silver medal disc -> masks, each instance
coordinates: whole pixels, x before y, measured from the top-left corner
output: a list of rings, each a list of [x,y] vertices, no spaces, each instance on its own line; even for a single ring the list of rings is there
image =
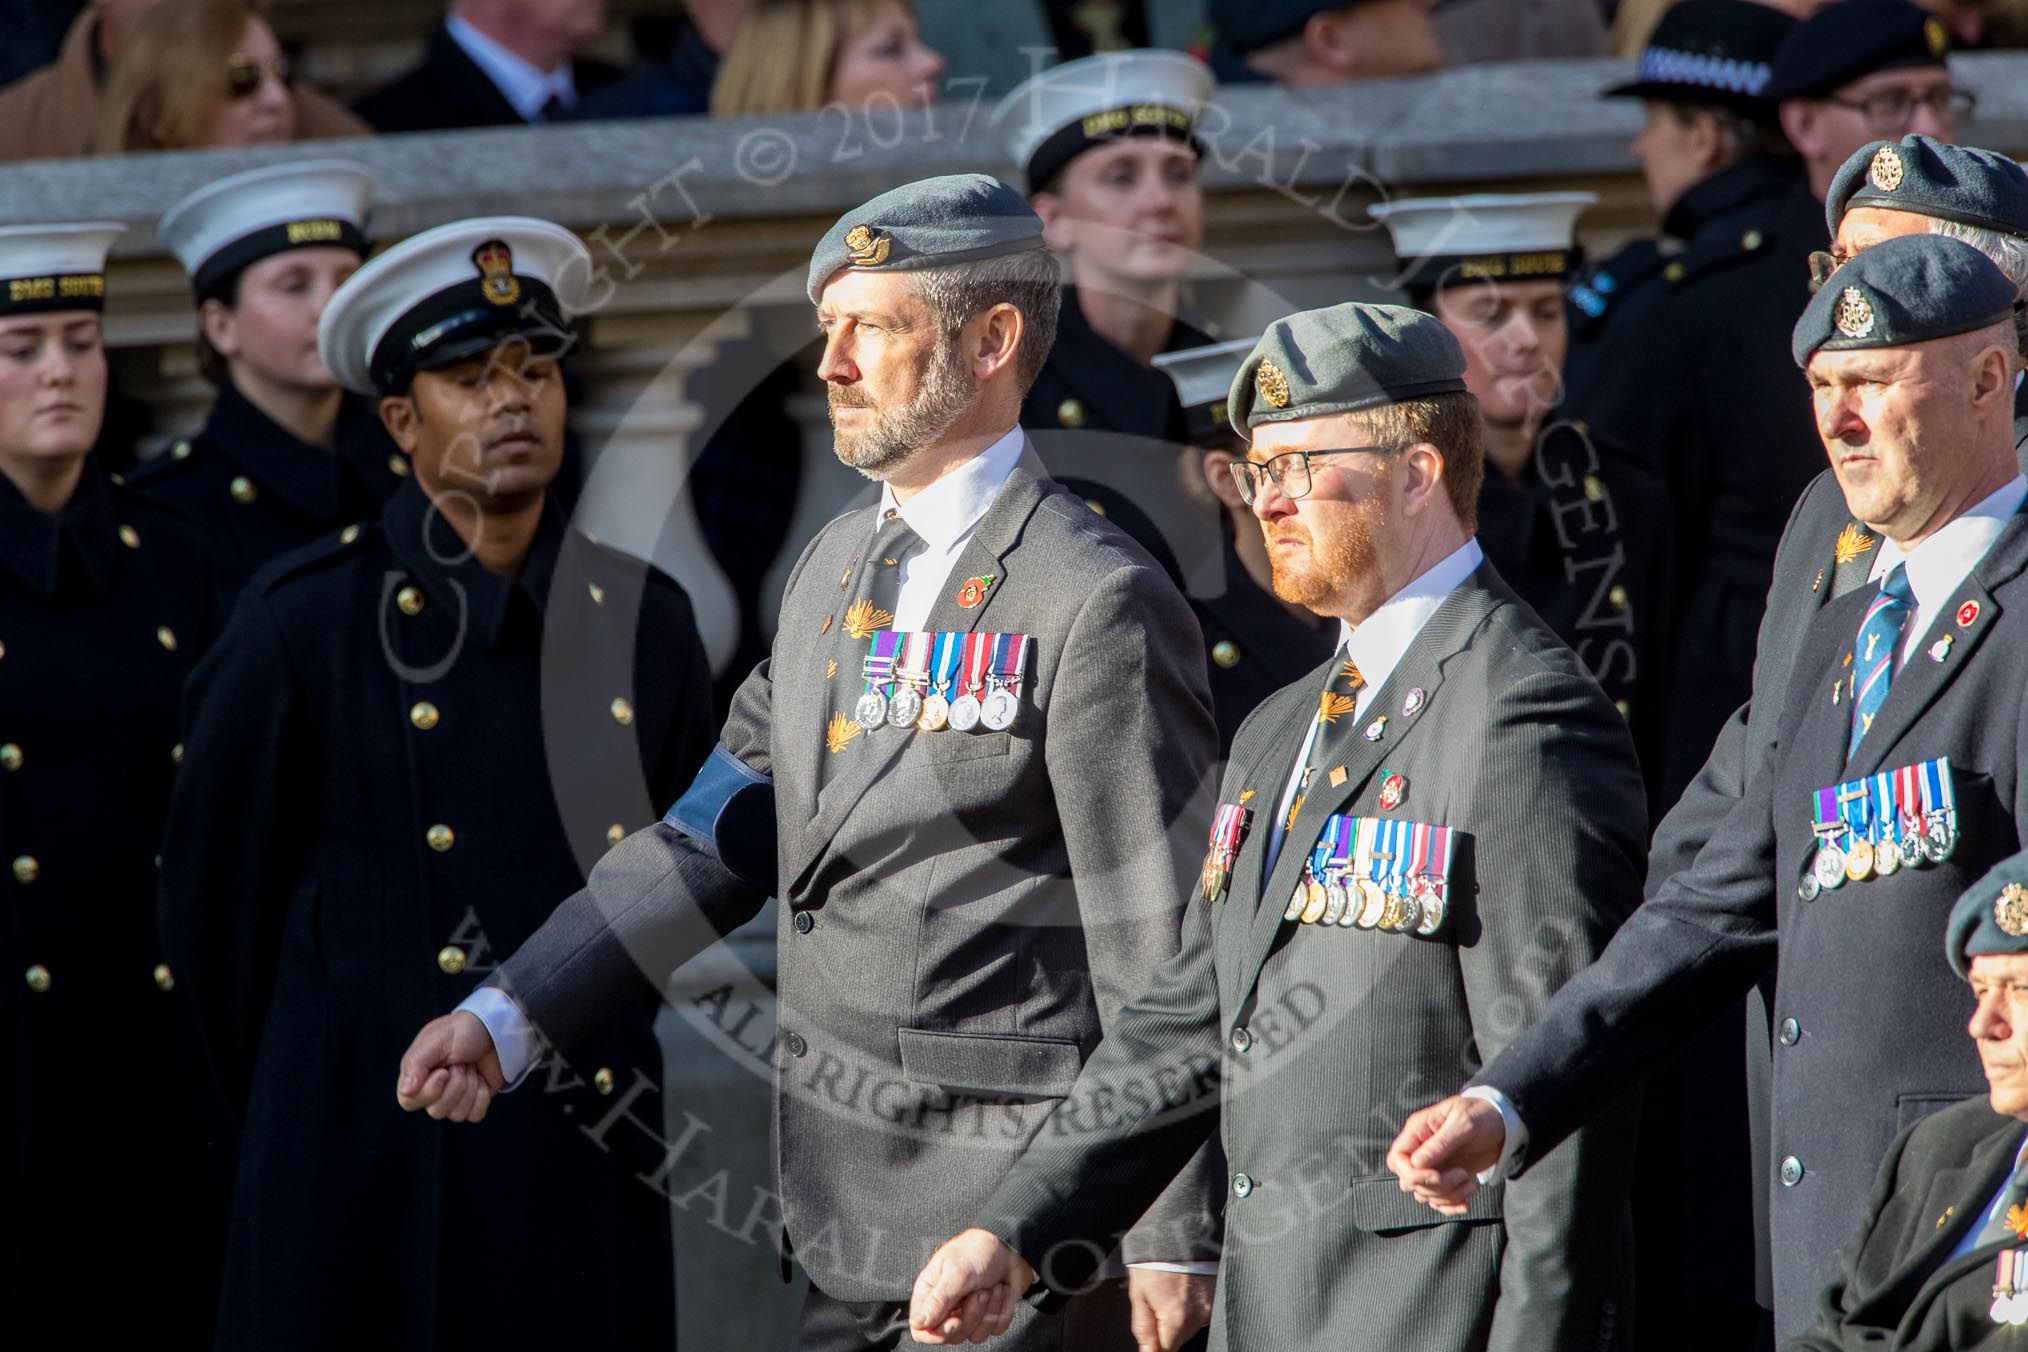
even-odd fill
[[[1923,845],[1923,837],[1920,831],[1908,831],[1903,835],[1899,846],[1900,862],[1903,867],[1914,868],[1923,863],[1926,857]]]
[[[1421,910],[1420,918],[1415,928],[1416,933],[1425,937],[1433,935],[1441,926],[1446,911],[1442,888],[1431,878],[1419,878],[1415,885],[1415,896]]]
[[[1925,857],[1932,863],[1940,863],[1949,858],[1955,847],[1956,835],[1954,828],[1948,824],[1942,814],[1930,817],[1922,842],[1922,847]]]
[[[974,695],[964,694],[951,703],[949,714],[949,724],[952,729],[963,732],[969,732],[978,726],[981,716],[981,706],[979,701]]]
[[[1874,871],[1881,878],[1886,878],[1898,871],[1901,863],[1900,851],[1896,843],[1888,840],[1877,845],[1874,852]]]
[[[996,689],[987,696],[980,716],[984,726],[993,731],[1006,731],[1013,725],[1019,708],[1017,697],[1005,689]]]
[[[1846,858],[1844,850],[1835,844],[1826,843],[1820,846],[1813,864],[1813,869],[1816,879],[1822,888],[1833,889],[1843,885],[1846,880]]]
[[[861,695],[855,707],[855,720],[864,728],[870,731],[880,728],[885,721],[887,710],[887,699],[877,691],[869,691]]]
[[[1320,923],[1327,925],[1336,925],[1340,923],[1348,904],[1348,895],[1342,882],[1334,879],[1326,884],[1327,904]]]
[[[909,729],[915,725],[922,709],[923,699],[918,691],[909,687],[903,687],[891,698],[887,712],[887,722],[896,729]]]

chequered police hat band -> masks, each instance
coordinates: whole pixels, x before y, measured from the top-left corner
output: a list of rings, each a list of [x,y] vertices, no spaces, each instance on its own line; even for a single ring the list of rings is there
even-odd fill
[[[1690,85],[1754,96],[1761,95],[1771,77],[1771,65],[1763,62],[1752,62],[1666,48],[1650,47],[1642,54],[1638,77],[1640,81]]]

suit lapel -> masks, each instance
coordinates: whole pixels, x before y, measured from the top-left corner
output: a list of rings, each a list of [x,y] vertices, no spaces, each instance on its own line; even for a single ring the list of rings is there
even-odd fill
[[[1369,740],[1362,732],[1344,752],[1345,779],[1334,788],[1330,782],[1335,766],[1319,766],[1320,779],[1313,781],[1262,890],[1252,928],[1250,952],[1236,975],[1235,992],[1241,994],[1252,985],[1268,956],[1283,925],[1288,901],[1304,871],[1305,860],[1325,821],[1357,798],[1385,759],[1400,755],[1405,741],[1429,720],[1428,710],[1436,704],[1445,662],[1455,655],[1498,601],[1485,582],[1490,570],[1484,565],[1450,594],[1419,633],[1364,710],[1361,729],[1370,729],[1376,718],[1386,718],[1378,736]],[[1420,713],[1411,717],[1400,712],[1406,691],[1416,688],[1425,691]]]
[[[1909,1252],[1877,1297],[1896,1309],[1907,1309],[1915,1305],[1925,1287],[1939,1292],[1963,1273],[1991,1262],[2004,1245],[1996,1242],[1978,1246],[1956,1258],[1947,1257],[1966,1236],[1984,1225],[1986,1207],[2005,1184],[2014,1167],[2016,1152],[2022,1141],[2022,1125],[2009,1119],[1981,1144],[1963,1167],[1942,1171],[1930,1187],[1923,1215],[1950,1216]]]
[[[1876,771],[1913,725],[1970,662],[1996,624],[2002,610],[1991,590],[2016,577],[2028,563],[2028,517],[2018,512],[2007,523],[1995,543],[1944,604],[1940,605],[1916,648],[1897,673],[1874,722],[1860,742],[1846,778]],[[1947,635],[1951,639],[1940,659],[1932,654]],[[1971,623],[1959,623],[1967,615]]]
[[[925,628],[932,631],[973,633],[1009,583],[1005,555],[1012,550],[1030,516],[1043,499],[1050,481],[1031,447],[1026,447],[1005,484],[967,543],[932,608]],[[809,827],[802,838],[801,858],[793,861],[791,893],[798,892],[806,874],[826,849],[858,802],[914,738],[912,731],[891,735],[885,731],[868,740],[867,750],[817,797]],[[957,604],[957,594],[965,580],[988,575],[995,577],[980,603],[968,609]],[[811,734],[818,758],[824,755],[821,727]],[[813,764],[808,784],[820,782]],[[963,736],[968,734],[950,732],[932,735]]]

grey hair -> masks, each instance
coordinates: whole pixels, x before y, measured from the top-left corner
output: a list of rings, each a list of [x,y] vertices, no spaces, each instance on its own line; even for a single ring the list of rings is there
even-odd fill
[[[1041,246],[976,262],[928,268],[909,272],[915,296],[929,309],[935,323],[947,335],[955,335],[970,319],[998,304],[1011,304],[1023,317],[1023,332],[1016,358],[1016,373],[1024,396],[1038,376],[1055,341],[1062,295],[1061,273],[1052,252]]]
[[[1929,232],[1968,243],[1984,254],[2028,297],[2028,240],[2021,236],[1936,217],[1929,217]],[[2018,351],[2028,359],[2028,308],[2017,307],[2014,318]]]

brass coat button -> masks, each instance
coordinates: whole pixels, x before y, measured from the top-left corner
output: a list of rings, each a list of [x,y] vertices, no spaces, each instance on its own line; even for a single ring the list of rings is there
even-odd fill
[[[409,714],[410,720],[414,727],[423,731],[433,730],[438,724],[440,716],[437,707],[425,701],[413,705]]]
[[[615,846],[625,838],[626,832],[622,824],[617,822],[610,825],[605,834],[605,838],[608,846]]]
[[[1627,609],[1629,602],[1628,592],[1624,586],[1615,584],[1609,591],[1608,598],[1610,603],[1616,612],[1623,612]]]
[[[156,632],[158,643],[167,651],[174,652],[177,648],[177,639],[172,629],[167,626],[159,626]]]
[[[347,526],[340,532],[339,539],[341,544],[349,545],[357,541],[361,533],[361,527],[355,523]]]
[[[1220,640],[1211,648],[1211,658],[1219,668],[1230,669],[1236,666],[1241,659],[1241,652],[1237,645],[1229,640]]]
[[[404,478],[409,477],[411,470],[409,462],[405,456],[398,453],[390,453],[387,459],[388,470],[398,477]]]
[[[1672,283],[1682,280],[1685,274],[1685,269],[1683,264],[1679,262],[1672,262],[1665,267],[1664,272],[1665,279]]]
[[[130,549],[138,549],[141,543],[139,534],[131,525],[121,524],[118,529],[118,534],[122,543]]]
[[[1615,702],[1615,708],[1624,721],[1631,721],[1631,703],[1623,698]]]
[[[426,842],[432,850],[440,853],[449,851],[455,842],[455,836],[452,828],[440,823],[429,827],[426,833]]]
[[[172,764],[179,765],[184,761],[185,747],[181,742],[172,746],[170,753]]]
[[[19,770],[24,762],[24,755],[18,744],[10,743],[0,744],[0,768],[10,772]]]
[[[175,979],[169,964],[157,964],[153,970],[153,979],[159,990],[166,993],[172,991],[175,985]]]
[[[589,583],[588,592],[593,603],[599,606],[603,606],[605,599],[605,591],[598,583]]]
[[[1085,505],[1092,511],[1102,517],[1107,516],[1107,511],[1103,504],[1097,500],[1093,499],[1085,499]]]
[[[229,482],[229,491],[234,500],[243,505],[252,504],[258,497],[258,489],[247,476],[236,476]]]
[[[13,875],[18,882],[25,885],[34,883],[39,876],[40,867],[37,859],[29,854],[15,857],[11,866]]]
[[[437,964],[443,973],[454,976],[462,972],[466,964],[466,953],[457,945],[447,945],[440,950],[437,956]]]
[[[610,707],[611,714],[615,721],[623,726],[629,726],[634,720],[634,709],[627,699],[622,697],[614,699]]]
[[[1587,499],[1592,502],[1601,502],[1606,495],[1603,483],[1596,475],[1586,474],[1583,480],[1583,490]]]
[[[180,460],[187,459],[191,452],[191,444],[186,440],[180,440],[172,446],[170,453],[173,459]]]
[[[1086,421],[1086,413],[1081,401],[1074,398],[1067,398],[1060,403],[1057,409],[1057,415],[1060,423],[1065,427],[1074,428],[1083,426]]]
[[[593,1083],[597,1092],[602,1095],[610,1095],[614,1090],[616,1083],[615,1077],[610,1068],[600,1067],[593,1076]]]
[[[25,975],[26,983],[30,991],[38,994],[45,993],[50,989],[52,982],[51,974],[47,968],[38,963],[27,968]]]
[[[404,586],[396,594],[396,604],[403,614],[410,616],[418,615],[425,607],[425,599],[420,590],[413,586]]]

